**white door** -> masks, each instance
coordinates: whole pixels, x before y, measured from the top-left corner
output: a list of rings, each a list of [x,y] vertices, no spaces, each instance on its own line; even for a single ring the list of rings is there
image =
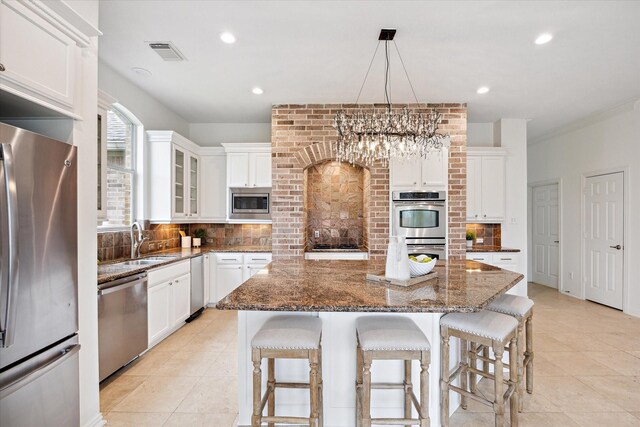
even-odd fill
[[[251,187],[272,187],[271,176],[271,171],[272,173],[271,164],[272,159],[271,157],[271,153],[251,153],[249,158],[250,162],[249,166],[250,180]]]
[[[476,221],[481,219],[481,164],[482,158],[478,156],[467,156],[467,218],[471,221]]]
[[[173,304],[172,319],[172,327],[188,318],[190,314],[190,274],[187,274],[172,280],[172,300]]]
[[[624,201],[624,185],[623,172],[590,177],[585,180],[584,197],[583,244],[584,250],[583,269],[583,279],[585,283],[585,296],[589,300],[619,309],[623,308],[623,253],[624,247],[623,232],[624,215],[623,211]]]
[[[249,153],[228,153],[227,156],[227,187],[249,187]]]
[[[495,220],[499,221],[504,220],[505,214],[505,162],[503,156],[482,156],[481,165],[481,182],[480,186],[481,202],[481,220]]]
[[[559,224],[558,183],[554,184],[539,186],[533,188],[533,215],[532,238],[533,259],[532,278],[534,282],[556,288],[558,287],[559,271]]]
[[[166,334],[172,326],[171,319],[172,314],[171,299],[171,291],[170,282],[167,281],[158,285],[148,288],[148,344],[150,345]]]
[[[439,189],[446,189],[448,182],[448,151],[446,148],[442,148],[441,150],[430,154],[427,158],[421,161],[421,179],[422,187],[428,190]]]
[[[411,159],[407,160],[401,159],[392,159],[390,163],[390,176],[391,180],[390,184],[392,189],[410,189],[420,187],[421,171],[421,158],[417,159]]]
[[[218,265],[216,275],[216,298],[219,300],[226,296],[243,283],[244,279],[243,269],[243,265]]]
[[[200,215],[201,219],[207,219],[214,220],[225,219],[227,210],[226,197],[226,158],[223,156],[204,156],[200,158],[202,162],[201,175],[202,188],[206,190],[201,192],[201,210]]]

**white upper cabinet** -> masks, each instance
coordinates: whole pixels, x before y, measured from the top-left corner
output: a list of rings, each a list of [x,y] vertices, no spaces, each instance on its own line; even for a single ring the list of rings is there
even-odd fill
[[[76,98],[79,91],[75,87],[81,83],[78,73],[82,49],[90,45],[90,37],[101,33],[85,21],[79,22],[88,33],[83,32],[55,14],[44,2],[36,1],[31,2],[3,1],[0,6],[0,89],[7,91],[70,117],[77,118],[81,116]],[[65,5],[55,7],[70,7]]]
[[[505,154],[504,150],[487,148],[479,149],[470,149],[468,150],[467,165],[467,222],[499,222],[504,221],[506,213],[505,202]]]
[[[201,188],[200,181],[201,169],[200,158],[198,154],[199,147],[187,139],[172,131],[147,131],[147,151],[149,158],[149,173],[148,177],[149,187],[149,221],[154,222],[194,222],[200,220],[200,200]]]
[[[227,207],[226,192],[226,157],[222,148],[217,147],[213,148],[204,148],[201,152],[200,160],[202,164],[201,169],[201,188],[200,195],[201,199],[200,206],[200,219],[210,221],[224,221],[226,218]]]
[[[446,190],[448,185],[448,150],[444,148],[441,151],[432,153],[426,158],[416,158],[404,160],[399,160],[393,159],[390,163],[390,186],[392,190]]]
[[[227,153],[227,187],[249,187],[249,153]]]
[[[271,187],[271,144],[267,143],[228,143],[223,145],[227,154],[227,187],[231,188],[242,187]]]

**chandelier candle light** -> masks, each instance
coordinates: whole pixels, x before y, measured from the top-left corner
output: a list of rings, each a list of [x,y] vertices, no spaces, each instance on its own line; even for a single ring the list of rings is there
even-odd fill
[[[338,111],[335,117],[333,127],[338,131],[338,141],[336,151],[337,160],[352,163],[360,163],[370,166],[377,161],[387,166],[391,158],[402,159],[418,156],[424,157],[449,145],[449,136],[437,132],[442,119],[441,113],[434,111],[427,114],[404,107],[400,110],[393,111],[389,91],[390,75],[389,44],[392,40],[417,104],[419,104],[400,53],[394,40],[396,29],[382,29],[379,37],[379,41],[359,92],[356,104],[357,104],[376,56],[380,43],[384,40],[385,52],[385,110],[366,112],[359,110],[352,115],[343,110]]]

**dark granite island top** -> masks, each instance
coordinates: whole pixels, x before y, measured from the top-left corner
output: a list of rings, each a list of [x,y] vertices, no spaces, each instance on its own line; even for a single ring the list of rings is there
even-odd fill
[[[521,274],[469,260],[456,260],[440,261],[434,270],[438,272],[438,278],[410,288],[390,286],[366,281],[367,272],[379,274],[384,271],[384,264],[367,261],[352,261],[300,260],[298,261],[273,262],[224,298],[217,305],[217,309],[255,311],[355,312],[372,312],[437,313],[478,311],[494,299],[514,286],[525,277]]]

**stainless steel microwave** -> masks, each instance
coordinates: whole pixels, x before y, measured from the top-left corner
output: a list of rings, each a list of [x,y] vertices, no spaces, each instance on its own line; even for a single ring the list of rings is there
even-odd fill
[[[229,219],[271,219],[271,188],[267,187],[255,188],[230,188]]]

